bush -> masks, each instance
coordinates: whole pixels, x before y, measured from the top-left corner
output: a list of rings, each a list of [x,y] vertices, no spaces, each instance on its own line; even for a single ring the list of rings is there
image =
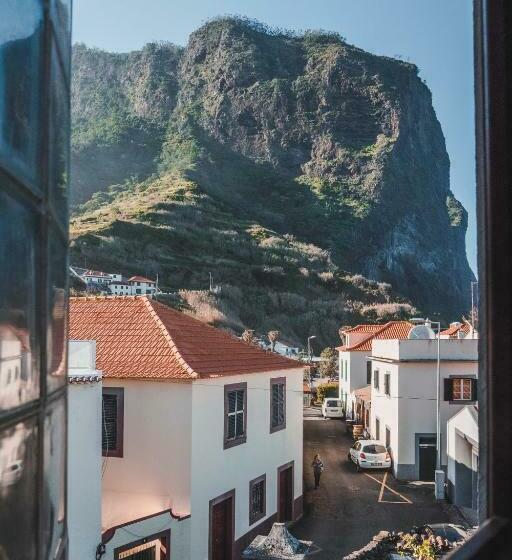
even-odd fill
[[[325,398],[334,397],[339,397],[339,383],[326,383],[328,384],[319,385],[317,388],[317,401],[321,403]]]

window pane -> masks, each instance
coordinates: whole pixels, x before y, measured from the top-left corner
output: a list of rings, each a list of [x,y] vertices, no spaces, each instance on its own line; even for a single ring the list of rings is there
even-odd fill
[[[240,390],[236,392],[237,396],[237,399],[236,410],[239,411],[244,409],[244,391]]]
[[[62,546],[61,539],[63,532],[65,512],[65,459],[66,427],[65,400],[60,398],[54,405],[45,419],[44,446],[44,490],[45,494],[43,522],[43,544],[45,548],[45,557],[54,558],[57,550]]]
[[[238,437],[243,435],[244,433],[244,413],[242,412],[237,412],[236,417],[236,436]]]
[[[35,341],[35,288],[36,280],[35,267],[36,253],[35,242],[38,219],[30,210],[0,191],[0,262],[4,264],[0,269],[0,410],[6,410],[38,397],[39,393],[37,359],[37,345]]]
[[[118,440],[117,436],[118,432],[118,402],[117,395],[113,394],[103,394],[103,411],[102,434],[102,449],[106,452],[111,452],[117,450],[118,446]]]
[[[39,136],[38,109],[40,70],[39,66],[43,21],[41,3],[37,0],[3,0],[1,9],[2,15],[0,19],[0,158],[15,171],[20,171],[29,177],[34,178],[36,174],[37,140]]]
[[[228,412],[235,412],[236,408],[236,393],[237,392],[233,391],[228,393]]]
[[[68,187],[69,165],[69,125],[70,121],[69,112],[69,101],[64,79],[57,58],[54,47],[52,63],[52,91],[51,114],[51,128],[50,133],[51,137],[50,172],[50,198],[59,220],[63,225],[67,226],[68,218]]]
[[[228,416],[228,439],[232,439],[236,437],[236,418],[235,414],[233,414]]]
[[[49,290],[49,309],[47,333],[48,368],[49,375],[47,379],[48,387],[50,391],[64,385],[66,381],[65,373],[66,369],[66,324],[67,320],[66,293],[67,274],[66,245],[59,237],[54,230],[50,230],[49,237],[49,257],[50,267]]]
[[[37,429],[34,421],[30,420],[16,425],[6,429],[0,433],[0,492],[2,503],[0,510],[0,523],[2,538],[2,547],[3,556],[10,560],[36,558],[36,537],[37,529],[36,522],[37,502],[36,481],[37,459]]]

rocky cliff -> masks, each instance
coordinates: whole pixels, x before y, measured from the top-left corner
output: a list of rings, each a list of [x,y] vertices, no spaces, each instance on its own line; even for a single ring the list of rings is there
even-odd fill
[[[393,295],[372,303],[409,300],[426,313],[446,318],[457,317],[468,309],[472,274],[465,256],[466,211],[449,190],[449,164],[443,134],[432,106],[431,94],[414,65],[368,53],[348,44],[337,34],[318,32],[296,34],[271,30],[260,24],[237,18],[222,18],[209,22],[192,34],[185,49],[168,44],[147,45],[141,52],[113,54],[78,46],[74,48],[73,108],[73,202],[86,204],[78,209],[74,223],[75,255],[100,259],[101,251],[90,252],[84,234],[92,244],[112,237],[121,243],[125,226],[135,218],[122,215],[128,198],[140,208],[139,222],[151,228],[151,220],[164,220],[166,227],[193,227],[206,205],[222,213],[224,226],[231,221],[233,232],[245,232],[253,246],[271,238],[313,246],[328,257],[322,272],[360,274],[372,280],[393,285]],[[137,264],[149,273],[171,273],[180,288],[197,287],[169,264],[182,250],[174,241],[167,242],[163,253]],[[196,268],[211,260],[211,247],[196,244],[197,232],[191,231],[189,238],[180,240],[193,250]],[[219,278],[236,286],[224,248],[217,262],[207,264]],[[173,214],[162,219],[162,198],[173,204]],[[287,269],[275,255],[261,266]],[[152,205],[148,192],[157,184],[159,194]],[[223,229],[207,221],[216,234]],[[176,200],[176,189],[182,193],[182,201]],[[265,282],[258,278],[252,280],[261,287]],[[240,265],[242,256],[230,255]]]

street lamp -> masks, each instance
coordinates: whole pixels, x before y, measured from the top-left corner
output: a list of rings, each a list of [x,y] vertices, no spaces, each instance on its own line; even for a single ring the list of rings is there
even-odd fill
[[[424,324],[427,326],[435,325],[437,328],[437,353],[436,376],[437,380],[436,399],[436,461],[435,484],[435,491],[436,499],[442,499],[444,496],[444,472],[441,471],[441,428],[440,405],[441,386],[440,363],[440,339],[441,325],[439,321],[432,321],[428,319],[418,318],[414,318],[409,321],[414,324]]]

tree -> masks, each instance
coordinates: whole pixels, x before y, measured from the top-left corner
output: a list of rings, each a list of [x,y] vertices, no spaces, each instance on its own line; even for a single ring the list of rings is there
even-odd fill
[[[254,330],[250,329],[246,329],[243,333],[242,336],[242,340],[250,344],[255,344],[255,339]]]
[[[271,345],[271,350],[274,351],[275,349],[275,345],[278,340],[280,336],[280,331],[276,330],[272,330],[267,333],[267,335],[268,339]]]
[[[337,355],[335,349],[330,347],[328,347],[323,349],[320,355],[321,360],[319,368],[320,376],[323,377],[329,377],[334,376],[336,372],[337,362]]]

